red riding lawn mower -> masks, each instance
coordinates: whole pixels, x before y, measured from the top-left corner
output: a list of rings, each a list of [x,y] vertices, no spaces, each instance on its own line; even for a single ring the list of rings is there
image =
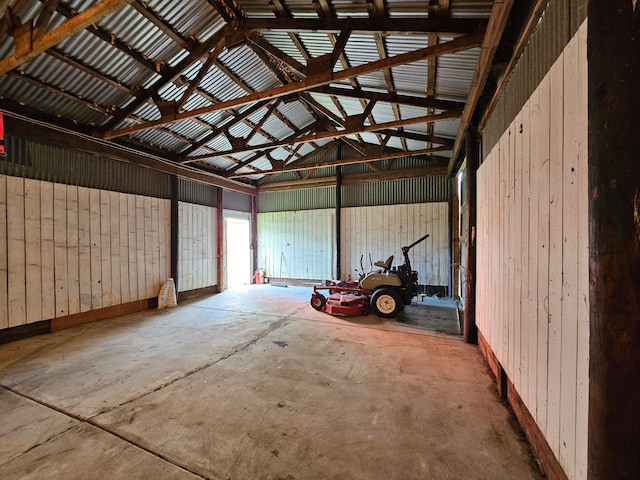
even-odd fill
[[[315,286],[310,302],[313,308],[333,315],[350,316],[367,315],[371,309],[379,316],[385,318],[394,318],[403,310],[405,305],[411,304],[412,298],[417,294],[418,280],[418,272],[412,270],[408,252],[416,245],[428,238],[428,233],[408,246],[401,247],[404,258],[404,264],[396,268],[392,268],[393,256],[389,257],[386,261],[378,261],[373,264],[383,269],[380,271],[370,272],[365,275],[357,282],[343,282],[331,284],[324,286]],[[329,293],[328,298],[319,291],[328,289]]]

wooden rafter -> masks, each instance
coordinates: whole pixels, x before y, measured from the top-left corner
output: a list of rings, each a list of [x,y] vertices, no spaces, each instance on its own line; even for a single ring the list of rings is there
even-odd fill
[[[448,42],[387,58],[337,72],[328,72],[314,76],[299,82],[248,95],[209,106],[180,113],[176,116],[175,120],[183,120],[218,111],[250,104],[260,100],[269,100],[299,92],[312,88],[322,86],[380,70],[421,60],[436,55],[450,54],[476,47],[480,45],[484,37],[483,33],[473,33],[455,39]],[[161,119],[130,127],[104,132],[103,138],[109,139],[156,127],[171,122]]]
[[[89,75],[94,78],[107,84],[131,96],[135,96],[137,94],[137,90],[123,84],[117,80],[106,75],[88,66],[76,59],[62,52],[55,48],[49,48],[46,53],[54,58],[71,66]]]
[[[250,173],[238,173],[228,176],[228,178],[239,178],[256,175],[256,174],[267,175],[289,171],[297,171],[306,170],[312,168],[325,168],[348,165],[365,163],[373,161],[377,161],[403,157],[420,157],[428,154],[445,151],[446,147],[435,147],[428,149],[418,150],[410,153],[402,151],[394,152],[380,152],[377,156],[364,158],[362,157],[347,159],[343,159],[332,161],[322,161],[311,164],[300,164],[292,166],[286,166],[279,170],[262,170]]]
[[[106,45],[117,50],[126,57],[130,58],[143,67],[150,73],[163,73],[165,69],[165,64],[161,62],[157,63],[147,57],[143,54],[139,52],[132,46],[126,43],[111,33],[106,31],[98,26],[98,24],[91,24],[86,29],[86,31],[102,41]],[[73,10],[61,2],[56,9],[57,13],[68,19],[73,18],[78,14]]]
[[[361,125],[337,131],[328,131],[301,136],[290,136],[283,140],[273,142],[269,144],[264,144],[253,146],[245,145],[239,148],[235,148],[231,150],[219,152],[215,154],[190,157],[182,162],[187,163],[200,161],[222,155],[232,155],[259,150],[268,150],[299,143],[306,143],[313,142],[325,139],[334,139],[366,132],[375,132],[379,130],[401,127],[406,125],[432,122],[456,118],[460,116],[462,112],[458,111],[451,111],[438,114],[430,115],[425,116],[369,125]]]
[[[341,185],[349,185],[360,184],[379,181],[427,177],[428,176],[441,176],[446,174],[446,166],[439,166],[429,166],[395,170],[392,172],[385,171],[343,175]],[[294,181],[284,181],[271,183],[267,181],[273,178],[278,174],[274,174],[269,176],[265,176],[259,183],[259,192],[265,192],[288,191],[299,189],[304,189],[336,186],[336,176],[328,176],[324,177],[299,179]],[[443,159],[445,164],[447,159]]]
[[[162,88],[176,79],[189,67],[213,50],[219,51],[224,44],[224,32],[220,32],[213,36],[206,42],[200,45],[176,66],[169,69],[167,73],[154,83],[152,87],[143,91],[137,96],[136,100],[130,103],[127,108],[122,110],[105,126],[103,130],[109,130],[136,111],[142,105],[155,95]],[[163,125],[169,123],[174,120],[165,119]]]
[[[385,102],[395,104],[400,104],[423,108],[432,108],[440,110],[463,109],[465,104],[461,102],[434,99],[391,93],[381,93],[368,91],[360,89],[360,90],[323,85],[323,86],[310,88],[307,92],[318,93],[335,96],[341,96],[366,100],[376,99],[380,102]]]
[[[460,124],[453,152],[448,168],[448,174],[452,173],[467,129],[471,120],[472,115],[479,100],[487,80],[491,65],[497,48],[507,23],[511,10],[513,6],[514,0],[502,0],[504,1],[494,3],[489,23],[487,29],[487,33],[483,40],[482,48],[480,56],[471,86],[472,86]]]
[[[72,93],[51,85],[50,85],[23,73],[19,73],[16,71],[11,71],[6,74],[7,75],[17,78],[36,87],[41,90],[46,91],[65,98],[81,105],[89,109],[100,113],[106,116],[109,116],[109,107],[107,106],[100,105],[82,98]]]
[[[27,28],[22,32],[20,37],[15,37],[16,45],[16,53],[0,61],[0,75],[10,71],[22,64],[34,58],[41,53],[54,46],[71,36],[98,22],[103,18],[132,2],[134,0],[104,0],[99,3],[68,20],[62,25],[54,29],[35,38],[33,36],[32,28]]]
[[[140,2],[139,0],[135,0],[132,4],[132,7],[153,24],[176,43],[184,49],[189,51],[197,47],[197,42],[193,39],[184,39],[181,35],[159,18],[157,14],[151,10],[148,4]]]
[[[181,152],[182,156],[186,157],[198,149],[204,146],[222,133],[222,129],[225,127],[229,128],[239,123],[265,106],[269,101],[262,101],[256,103],[244,111],[240,114],[230,115],[229,119],[223,122],[222,126],[211,128],[209,133],[201,139],[195,142],[193,142],[191,146],[185,150]]]
[[[418,21],[411,18],[339,18],[328,16],[325,11],[325,15],[318,19],[286,18],[264,19],[244,19],[244,31],[280,31],[300,33],[308,32],[321,33],[331,33],[339,34],[348,22],[354,33],[421,34],[426,34],[430,33],[445,36],[455,36],[484,30],[487,24],[486,20],[457,18],[422,18]]]

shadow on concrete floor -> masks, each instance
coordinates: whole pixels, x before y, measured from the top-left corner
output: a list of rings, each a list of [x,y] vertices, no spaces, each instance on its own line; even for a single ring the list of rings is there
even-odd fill
[[[414,301],[411,305],[407,305],[404,310],[396,319],[395,324],[418,328],[450,335],[462,335],[457,303],[455,300],[448,298],[422,297],[418,301]]]

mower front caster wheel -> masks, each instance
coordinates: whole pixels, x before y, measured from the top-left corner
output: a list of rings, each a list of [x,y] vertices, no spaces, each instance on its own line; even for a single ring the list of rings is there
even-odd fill
[[[320,293],[316,292],[314,292],[311,297],[310,303],[313,308],[318,311],[322,311],[325,305],[327,300],[325,296]]]
[[[378,316],[385,318],[393,318],[399,315],[404,306],[401,295],[394,289],[390,288],[380,288],[373,293],[371,297],[371,307]]]

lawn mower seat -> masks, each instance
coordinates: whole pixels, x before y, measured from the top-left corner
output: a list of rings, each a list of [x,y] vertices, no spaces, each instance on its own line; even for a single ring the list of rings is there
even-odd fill
[[[385,262],[380,261],[376,261],[374,264],[375,266],[380,267],[384,269],[383,272],[386,272],[390,270],[394,257],[392,254]]]

